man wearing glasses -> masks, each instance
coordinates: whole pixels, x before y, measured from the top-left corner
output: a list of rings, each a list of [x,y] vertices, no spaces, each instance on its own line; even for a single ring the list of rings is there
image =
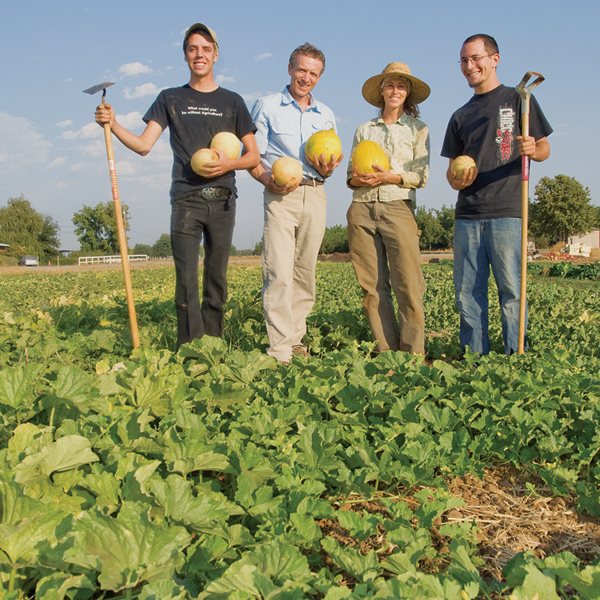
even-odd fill
[[[488,327],[488,283],[491,266],[498,290],[505,354],[510,355],[518,350],[521,247],[521,155],[539,162],[549,157],[550,147],[546,137],[553,131],[533,95],[530,104],[530,137],[520,136],[521,98],[516,90],[501,84],[497,76],[497,68],[500,58],[497,42],[489,35],[477,34],[464,41],[460,55],[461,70],[475,96],[453,114],[448,125],[441,154],[449,159],[447,179],[451,187],[459,192],[455,213],[454,256],[454,281],[456,302],[460,313],[460,341],[463,351],[468,346],[474,352],[487,355],[490,350]],[[459,173],[452,170],[453,159],[465,154],[474,159],[477,166]]]

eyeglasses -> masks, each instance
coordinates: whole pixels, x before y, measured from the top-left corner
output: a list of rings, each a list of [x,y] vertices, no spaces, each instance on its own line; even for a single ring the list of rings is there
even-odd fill
[[[493,55],[491,54],[487,54],[489,55],[479,56],[480,55],[469,57],[464,57],[459,60],[459,64],[464,65],[468,65],[469,62],[478,63],[482,60],[487,57],[491,57]]]

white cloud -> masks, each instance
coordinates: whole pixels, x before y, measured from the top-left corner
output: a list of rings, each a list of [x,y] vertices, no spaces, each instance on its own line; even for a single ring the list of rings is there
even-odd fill
[[[56,122],[56,126],[62,128],[68,127],[74,124],[72,120],[65,120],[57,123]]]
[[[152,72],[152,68],[139,62],[134,62],[122,65],[118,70],[118,72],[123,74],[126,76],[137,76],[137,75],[150,73]]]
[[[117,121],[124,127],[129,130],[133,130],[138,129],[145,126],[145,125],[142,119],[143,114],[138,111],[133,111],[123,115],[117,115]]]
[[[69,130],[62,133],[60,137],[67,140],[82,139],[91,139],[100,137],[103,133],[103,130],[95,122],[87,124],[80,129],[76,131]]]
[[[242,97],[248,106],[251,107],[253,106],[256,100],[266,95],[270,95],[270,92],[266,93],[262,93],[256,92],[255,93],[249,94],[241,94]]]
[[[273,56],[271,53],[265,52],[266,53],[262,53],[256,56],[254,60],[258,62],[264,60]]]
[[[155,96],[159,93],[160,89],[156,87],[154,83],[147,83],[140,86],[136,86],[133,91],[128,87],[124,89],[123,94],[126,99],[136,99],[145,97],[150,96]]]
[[[52,145],[37,129],[36,125],[27,118],[17,117],[0,111],[0,155],[4,170],[13,172],[20,171],[24,166],[28,169],[31,164],[41,165],[45,164]]]
[[[56,157],[53,161],[49,163],[48,168],[53,168],[57,166],[59,166],[65,163],[67,159],[65,156],[58,156],[60,157]]]
[[[221,85],[225,83],[231,83],[235,82],[235,78],[231,77],[220,74],[215,77],[215,82],[219,85]]]

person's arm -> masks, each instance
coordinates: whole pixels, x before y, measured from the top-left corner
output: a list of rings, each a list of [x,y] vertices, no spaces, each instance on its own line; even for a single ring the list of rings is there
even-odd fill
[[[519,151],[522,156],[527,156],[532,160],[539,162],[546,160],[550,154],[550,146],[546,136],[537,140],[530,136],[526,137],[520,136],[516,138],[519,142]]]
[[[449,159],[449,164],[446,176],[447,180],[452,188],[455,190],[460,191],[471,185],[476,179],[478,172],[477,168],[473,167],[469,169],[465,169],[462,173],[461,177],[456,177],[456,172],[452,170],[452,164],[454,159]]]
[[[430,149],[430,139],[428,127],[422,124],[416,129],[413,147],[413,155],[408,168],[407,172],[400,174],[401,180],[398,185],[407,189],[420,189],[424,187],[428,179],[429,173]]]
[[[266,187],[270,192],[278,194],[286,194],[295,190],[298,186],[299,182],[292,185],[287,185],[283,187],[277,185],[274,180],[264,168],[260,162],[257,166],[249,170],[250,175],[255,179]]]
[[[95,119],[98,124],[103,127],[105,123],[109,123],[112,132],[122,144],[131,150],[143,156],[148,154],[162,133],[162,128],[156,121],[150,121],[141,135],[137,135],[127,130],[117,122],[113,108],[110,104],[100,104],[95,111]]]
[[[349,187],[353,188],[362,187],[375,187],[385,183],[401,185],[403,181],[402,175],[389,172],[378,165],[374,164],[375,173],[358,173],[356,168],[352,171],[352,176],[348,182]]]

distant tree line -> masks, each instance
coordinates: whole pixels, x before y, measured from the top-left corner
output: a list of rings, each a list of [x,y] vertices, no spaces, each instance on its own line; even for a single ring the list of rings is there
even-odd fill
[[[571,236],[588,232],[593,228],[600,228],[600,207],[591,205],[590,191],[575,179],[562,174],[551,178],[542,176],[535,188],[535,198],[530,202],[529,221],[529,232],[541,249],[559,242],[566,243]],[[6,206],[0,208],[0,243],[10,245],[4,256],[17,258],[29,254],[38,256],[41,261],[49,260],[59,255],[59,226],[52,217],[37,212],[23,195],[16,198],[9,198]],[[84,205],[82,209],[74,213],[72,220],[81,248],[75,255],[114,255],[120,253],[114,205],[111,201],[91,207]],[[422,250],[439,250],[452,248],[454,231],[454,209],[444,206],[440,209],[427,209],[422,206],[416,210],[415,218],[420,232],[420,246]],[[326,229],[320,249],[321,254],[348,253],[348,238],[346,226],[336,225]],[[153,245],[136,244],[131,251],[136,254],[146,254],[151,257],[164,257],[172,254],[169,234],[163,234]],[[129,229],[129,207],[122,204],[123,220],[126,233]],[[255,254],[262,253],[262,240],[250,251]],[[239,251],[232,244],[231,255],[251,252]]]

